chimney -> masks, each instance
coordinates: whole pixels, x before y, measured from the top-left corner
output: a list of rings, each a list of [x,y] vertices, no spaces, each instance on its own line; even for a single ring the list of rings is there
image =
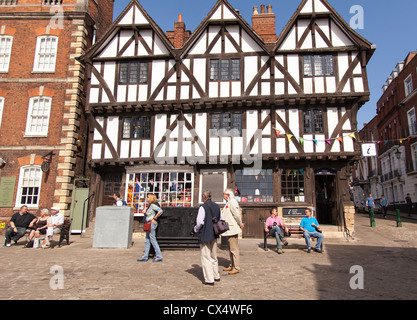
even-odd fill
[[[252,26],[255,32],[267,43],[275,43],[278,38],[276,34],[276,26],[275,15],[272,11],[272,5],[267,5],[267,10],[265,13],[265,5],[261,5],[261,9],[260,14],[256,5],[253,9],[252,22]]]
[[[169,31],[167,32],[167,36],[168,38],[176,49],[182,48],[185,42],[187,41],[191,34],[191,32],[186,30],[186,28],[185,23],[181,20],[183,20],[182,14],[179,14],[178,19],[178,21],[174,23],[174,31]]]

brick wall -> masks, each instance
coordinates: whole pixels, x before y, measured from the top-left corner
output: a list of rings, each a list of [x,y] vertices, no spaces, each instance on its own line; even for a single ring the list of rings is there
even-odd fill
[[[83,4],[76,0],[68,1],[64,4],[73,4],[77,6],[62,6],[67,11],[80,10],[71,14],[65,14],[62,29],[50,27],[53,15],[49,14],[50,6],[26,6],[40,3],[40,1],[21,0],[18,6],[2,8],[0,19],[0,34],[13,35],[13,43],[9,71],[5,73],[0,73],[0,96],[5,98],[2,122],[0,128],[0,156],[8,163],[0,171],[0,177],[16,177],[16,182],[12,207],[0,209],[0,223],[9,219],[17,209],[15,204],[20,169],[23,164],[41,165],[42,157],[51,151],[55,153],[52,159],[49,172],[43,174],[38,208],[29,212],[36,214],[43,207],[59,206],[65,215],[69,217],[73,184],[73,179],[83,174],[83,145],[86,123],[83,113],[84,107],[84,68],[75,58],[81,56],[91,44],[94,23],[98,29],[97,35],[103,34],[111,24],[113,11],[113,0],[88,1]],[[31,137],[25,136],[27,118],[30,98],[36,96],[46,96],[52,98],[48,135],[44,137]],[[34,73],[33,68],[37,36],[51,34],[59,37],[55,71],[51,73]],[[91,16],[87,14],[85,4],[90,4]],[[27,11],[32,11],[29,15]]]

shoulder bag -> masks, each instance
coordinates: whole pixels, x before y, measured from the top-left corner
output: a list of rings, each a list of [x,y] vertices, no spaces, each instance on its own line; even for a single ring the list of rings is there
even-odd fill
[[[213,229],[216,236],[220,235],[224,233],[229,230],[229,226],[227,222],[224,220],[217,220],[217,219],[214,215],[212,210],[210,206],[207,204],[208,207],[211,213],[213,224]]]

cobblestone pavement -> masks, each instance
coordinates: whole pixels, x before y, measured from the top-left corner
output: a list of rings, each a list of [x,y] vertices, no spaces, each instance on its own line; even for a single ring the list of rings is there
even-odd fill
[[[403,219],[402,228],[397,228],[393,214],[386,220],[376,216],[376,228],[371,228],[367,215],[357,214],[355,240],[335,239],[324,239],[324,253],[306,253],[304,241],[289,239],[289,246],[284,248],[285,253],[281,255],[276,254],[273,238],[269,240],[270,250],[266,252],[262,249],[262,240],[240,240],[242,273],[231,275],[221,271],[221,280],[212,287],[203,285],[199,250],[163,250],[163,262],[157,263],[136,261],[143,253],[144,239],[135,238],[133,247],[128,249],[102,249],[92,248],[92,236],[71,235],[70,245],[51,249],[22,249],[22,242],[9,248],[0,247],[1,265],[0,299],[92,299],[201,300],[205,299],[228,300],[309,300],[403,299],[417,299],[417,293],[417,219]],[[354,278],[360,273],[350,273],[351,267],[357,265],[363,269],[364,289],[351,290],[350,283],[361,283]],[[219,264],[221,269],[228,264],[228,251],[219,250]],[[53,270],[62,270],[63,282],[55,281],[60,273]],[[0,241],[4,242],[4,236],[0,236]],[[64,287],[56,289],[57,284]]]

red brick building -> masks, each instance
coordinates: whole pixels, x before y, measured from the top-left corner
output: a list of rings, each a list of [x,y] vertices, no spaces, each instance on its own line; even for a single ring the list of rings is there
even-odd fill
[[[86,135],[86,123],[83,114],[83,108],[85,96],[84,81],[84,67],[75,59],[84,53],[106,30],[112,22],[114,0],[89,1],[85,0],[62,0],[58,1],[30,0],[0,2],[0,177],[0,221],[7,221],[13,212],[26,203],[33,214],[43,207],[59,206],[65,215],[69,217],[74,179],[86,175],[86,168],[83,158]]]

